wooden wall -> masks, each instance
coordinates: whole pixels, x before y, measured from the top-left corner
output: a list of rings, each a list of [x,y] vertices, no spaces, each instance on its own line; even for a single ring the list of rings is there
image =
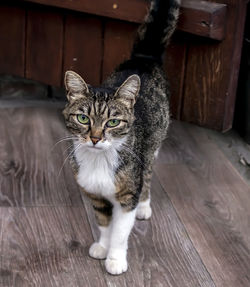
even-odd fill
[[[103,32],[103,24],[101,19],[94,17],[83,15],[77,15],[65,14],[64,11],[57,11],[39,6],[28,5],[24,7],[8,7],[0,6],[0,31],[1,43],[0,62],[0,72],[13,74],[40,81],[55,86],[62,86],[63,72],[68,69],[73,69],[82,73],[91,84],[99,84],[101,76],[101,71],[100,67],[102,62],[103,46],[102,34]]]
[[[55,86],[62,86],[64,71],[71,69],[81,74],[86,81],[93,85],[97,85],[107,76],[111,73],[114,67],[129,56],[136,30],[139,24],[115,19],[35,4],[8,1],[0,3],[0,73],[7,73],[17,75],[36,80]],[[244,22],[244,12],[246,1],[240,0],[216,0],[216,2],[228,4],[226,25],[227,33],[224,41],[217,41],[204,38],[191,36],[182,32],[177,32],[167,50],[165,66],[170,80],[172,93],[171,106],[172,115],[176,118],[219,130],[226,130],[230,128],[232,123],[239,65]]]

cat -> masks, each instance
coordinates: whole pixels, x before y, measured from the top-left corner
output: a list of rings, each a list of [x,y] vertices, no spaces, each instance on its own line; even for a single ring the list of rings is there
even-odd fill
[[[162,142],[166,137],[169,124],[169,87],[162,66],[162,57],[166,45],[175,29],[179,12],[180,0],[153,0],[144,22],[139,28],[130,59],[121,64],[99,88],[88,85],[76,72],[70,71],[65,72],[65,84],[68,102],[63,112],[67,129],[72,134],[74,147],[70,154],[70,158],[77,182],[92,202],[100,232],[100,239],[91,245],[89,252],[90,256],[97,259],[105,259],[105,266],[108,273],[115,275],[127,271],[128,266],[127,261],[128,238],[136,218],[141,219],[149,219],[152,213],[150,203],[150,186],[153,162]]]

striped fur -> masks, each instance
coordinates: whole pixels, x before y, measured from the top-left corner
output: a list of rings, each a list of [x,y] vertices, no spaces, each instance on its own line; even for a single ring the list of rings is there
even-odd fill
[[[132,52],[132,57],[153,57],[159,61],[161,61],[161,57],[164,51],[165,47],[172,35],[175,29],[179,14],[180,0],[156,0],[151,2],[151,6],[149,12],[145,19],[144,23],[140,26],[137,34],[137,38],[134,45]]]

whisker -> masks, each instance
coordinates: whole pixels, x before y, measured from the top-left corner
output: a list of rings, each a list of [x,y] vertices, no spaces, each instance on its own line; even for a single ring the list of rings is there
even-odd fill
[[[66,163],[66,162],[71,155],[83,144],[79,143],[76,147],[76,148],[71,151],[65,159],[63,163],[61,168],[60,169],[57,177],[59,177],[63,168]]]
[[[56,142],[53,147],[52,147],[50,151],[52,152],[57,145],[62,142],[66,141],[75,140],[73,139],[77,140],[78,138],[79,137],[74,137],[70,136],[72,137],[63,138]]]
[[[74,143],[72,144],[65,149],[63,153],[64,154],[71,148],[74,146]]]

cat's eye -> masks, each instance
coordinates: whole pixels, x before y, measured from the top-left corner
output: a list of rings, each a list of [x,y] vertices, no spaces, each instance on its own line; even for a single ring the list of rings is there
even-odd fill
[[[112,127],[110,128],[118,126],[120,124],[120,120],[116,119],[112,119],[110,120],[106,123],[107,128],[108,127]]]
[[[82,124],[89,124],[90,122],[89,118],[85,115],[83,114],[78,114],[77,116],[77,120]]]

